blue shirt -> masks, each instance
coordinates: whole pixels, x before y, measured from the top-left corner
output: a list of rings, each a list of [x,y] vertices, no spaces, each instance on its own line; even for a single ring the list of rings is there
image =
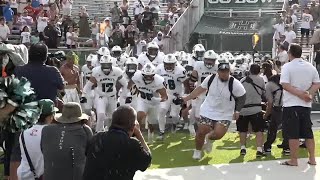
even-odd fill
[[[41,5],[40,4],[39,0],[32,0],[31,5],[33,8],[37,8]]]
[[[6,6],[2,7],[3,12],[3,16],[4,16],[7,22],[12,22],[13,20],[13,16],[14,12],[13,11],[10,7],[11,6],[7,4]]]
[[[19,78],[24,77],[28,79],[31,83],[31,87],[34,88],[34,92],[35,90],[37,96],[36,100],[45,99],[50,99],[55,102],[56,101],[57,93],[58,90],[62,90],[64,85],[63,84],[63,78],[61,74],[57,68],[55,67],[37,63],[28,63],[27,65],[23,66],[19,66],[15,68],[15,72],[14,74]]]

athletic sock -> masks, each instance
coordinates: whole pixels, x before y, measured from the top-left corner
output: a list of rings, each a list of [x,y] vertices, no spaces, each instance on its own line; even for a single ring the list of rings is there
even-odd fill
[[[243,145],[241,145],[241,149],[245,149],[247,148]]]
[[[262,147],[257,147],[257,151],[262,152]]]

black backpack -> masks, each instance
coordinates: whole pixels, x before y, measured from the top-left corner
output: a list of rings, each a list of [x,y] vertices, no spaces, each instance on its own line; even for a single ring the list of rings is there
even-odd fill
[[[232,98],[235,99],[235,97],[233,93],[233,86],[234,78],[232,75],[229,80],[228,87],[230,94],[230,101],[232,101]],[[212,83],[216,75],[217,74],[212,74],[208,82],[208,86],[207,93],[208,94],[210,86]]]

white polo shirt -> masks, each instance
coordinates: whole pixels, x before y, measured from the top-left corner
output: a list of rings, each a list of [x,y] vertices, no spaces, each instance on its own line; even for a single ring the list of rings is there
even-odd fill
[[[285,83],[289,83],[292,86],[300,90],[305,91],[309,90],[313,83],[320,83],[318,71],[316,69],[312,64],[300,58],[297,58],[286,64],[282,67],[281,74],[280,82],[281,84]],[[283,106],[286,107],[298,106],[307,107],[311,107],[312,103],[310,102],[306,102],[298,97],[284,90],[283,97]]]
[[[217,74],[211,84],[206,98],[200,108],[200,116],[201,116],[214,120],[227,120],[231,121],[233,120],[233,116],[235,109],[235,101],[233,97],[231,101],[230,101],[229,82],[223,82],[219,79],[218,74]],[[244,95],[246,93],[245,89],[239,80],[235,79],[234,78],[233,87],[233,92],[232,92],[235,97],[239,97]],[[200,86],[203,88],[208,89],[208,82],[211,76],[207,76]]]
[[[278,55],[278,60],[283,64],[287,63],[289,59],[287,52],[288,51],[283,50],[285,51],[280,52]]]

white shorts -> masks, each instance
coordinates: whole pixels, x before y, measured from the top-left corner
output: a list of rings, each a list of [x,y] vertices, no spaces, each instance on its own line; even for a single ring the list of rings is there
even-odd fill
[[[147,114],[147,120],[149,124],[157,124],[158,122],[158,109],[160,104],[157,106],[151,103],[148,103],[140,97],[138,97],[137,100],[137,106],[136,111],[139,112],[143,112]]]
[[[94,102],[96,109],[96,113],[99,114],[106,114],[107,117],[110,118],[112,117],[112,114],[117,107],[117,103],[116,96],[110,97],[103,96],[103,97],[96,96]]]
[[[81,103],[80,102],[80,100],[78,92],[76,88],[72,89],[65,89],[65,96],[63,98],[64,103],[71,102]]]
[[[176,105],[172,102],[175,97],[176,96],[170,95],[168,95],[168,100],[160,103],[160,107],[161,109],[165,109],[167,113],[170,109],[170,116],[174,117],[178,117],[180,113],[181,107],[180,105]]]

